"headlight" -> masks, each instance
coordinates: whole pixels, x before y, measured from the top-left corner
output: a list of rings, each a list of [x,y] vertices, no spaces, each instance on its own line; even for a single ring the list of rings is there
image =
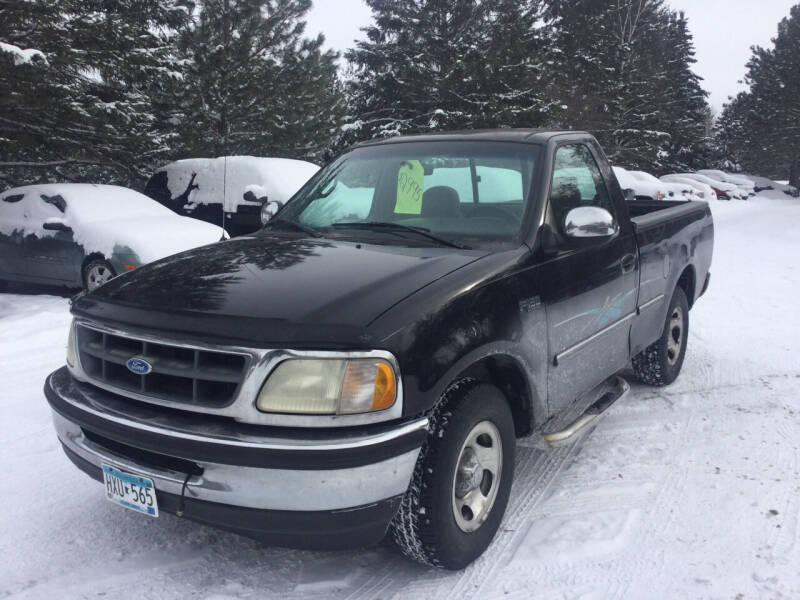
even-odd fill
[[[396,375],[391,365],[386,360],[367,358],[341,359],[301,359],[287,359],[279,364],[266,380],[257,399],[256,406],[260,411],[275,413],[314,414],[349,414],[379,411],[391,407],[396,399]]]
[[[68,337],[67,354],[66,359],[67,365],[72,369],[75,365],[75,327],[73,322],[70,325]]]

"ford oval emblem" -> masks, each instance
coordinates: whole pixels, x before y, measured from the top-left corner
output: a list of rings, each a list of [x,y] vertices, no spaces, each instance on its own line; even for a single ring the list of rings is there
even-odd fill
[[[127,369],[136,374],[142,375],[146,375],[152,371],[152,365],[145,360],[137,357],[134,357],[129,359],[126,363]]]

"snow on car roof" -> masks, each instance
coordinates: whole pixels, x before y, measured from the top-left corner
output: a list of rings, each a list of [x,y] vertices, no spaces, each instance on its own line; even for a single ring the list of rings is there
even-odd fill
[[[33,199],[40,201],[42,196],[50,197],[61,196],[66,204],[65,218],[75,217],[85,222],[137,216],[159,216],[164,217],[177,216],[174,212],[144,195],[131,189],[113,185],[66,183],[42,184],[25,186],[6,191],[1,195],[24,194],[23,202],[29,202]]]
[[[83,246],[86,254],[94,252],[109,256],[117,249],[136,253],[144,264],[175,253],[219,240],[221,236],[221,228],[198,220],[181,216],[144,195],[124,187],[109,185],[68,183],[31,185],[7,190],[0,195],[0,233],[8,235],[16,231],[42,238],[55,236],[57,231],[43,229],[43,223],[61,222],[72,229],[74,241]]]
[[[229,156],[216,158],[195,158],[179,160],[161,167],[158,172],[167,172],[167,186],[171,197],[176,198],[185,193],[191,183],[197,187],[189,191],[186,207],[188,209],[201,204],[219,204],[224,196],[224,206],[226,211],[235,212],[238,205],[247,203],[242,199],[246,191],[253,191],[257,198],[266,196],[271,200],[285,202],[307,181],[320,169],[317,165],[302,160],[247,156]],[[196,176],[192,182],[192,174]]]

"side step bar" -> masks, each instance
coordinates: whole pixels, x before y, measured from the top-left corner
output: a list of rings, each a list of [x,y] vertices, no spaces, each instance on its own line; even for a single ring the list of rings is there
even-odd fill
[[[565,440],[569,438],[594,420],[615,402],[621,398],[629,391],[630,387],[627,381],[620,376],[614,375],[611,389],[602,395],[597,401],[587,408],[583,414],[566,428],[560,431],[543,434],[545,441],[550,442],[557,442]]]

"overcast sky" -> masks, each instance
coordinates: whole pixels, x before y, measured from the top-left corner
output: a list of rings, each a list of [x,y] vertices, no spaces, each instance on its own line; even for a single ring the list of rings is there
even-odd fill
[[[778,21],[788,15],[790,8],[797,0],[666,0],[675,9],[685,11],[694,39],[697,55],[696,71],[704,80],[704,88],[710,92],[710,102],[718,112],[729,96],[734,95],[744,87],[736,83],[743,78],[752,45],[768,46],[776,34]],[[314,0],[314,7],[309,15],[307,32],[311,35],[321,31],[325,36],[328,47],[341,51],[351,47],[354,39],[363,38],[360,28],[370,23],[371,13],[363,0]]]

